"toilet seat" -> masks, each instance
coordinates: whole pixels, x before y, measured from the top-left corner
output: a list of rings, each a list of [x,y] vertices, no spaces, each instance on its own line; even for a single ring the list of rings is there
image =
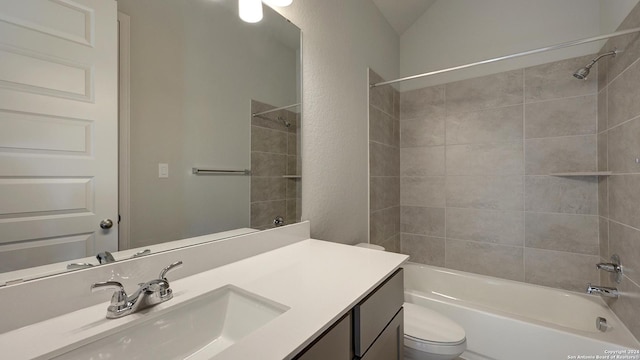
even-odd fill
[[[404,339],[404,345],[408,347],[422,352],[445,355],[454,355],[462,353],[466,348],[466,335],[464,329],[456,323],[441,314],[430,309],[409,303],[404,303],[404,330],[405,334]]]

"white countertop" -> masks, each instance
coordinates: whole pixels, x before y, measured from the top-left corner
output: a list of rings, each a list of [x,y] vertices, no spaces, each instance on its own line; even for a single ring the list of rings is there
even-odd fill
[[[112,320],[104,319],[108,303],[103,303],[6,333],[0,335],[0,347],[3,355],[15,359],[49,358],[55,350],[56,355],[75,348],[74,344],[138,320],[153,313],[181,303],[228,284],[232,284],[291,308],[287,311],[215,357],[216,360],[247,359],[275,360],[291,358],[349,310],[407,260],[409,256],[309,239],[179,280],[171,282],[174,293],[174,299],[151,308],[144,314],[139,313]],[[43,305],[47,302],[44,296]]]

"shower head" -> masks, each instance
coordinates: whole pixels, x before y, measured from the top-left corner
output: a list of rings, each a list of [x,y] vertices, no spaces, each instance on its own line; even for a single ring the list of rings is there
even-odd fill
[[[581,80],[586,80],[586,79],[590,72],[590,70],[596,62],[600,60],[603,57],[607,56],[611,56],[615,57],[618,52],[618,50],[614,49],[615,50],[600,55],[591,61],[591,63],[586,66],[575,71],[573,74],[574,77]]]
[[[591,65],[579,69],[573,73],[573,76],[578,79],[582,80],[586,79],[590,72]]]

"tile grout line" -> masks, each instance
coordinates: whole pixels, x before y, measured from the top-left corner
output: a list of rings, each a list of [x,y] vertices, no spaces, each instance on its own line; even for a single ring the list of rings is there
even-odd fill
[[[446,83],[445,86],[442,86],[443,97],[444,115],[444,138],[443,142],[444,144],[444,172],[445,186],[444,193],[445,191],[444,218],[444,257],[443,261],[445,268],[447,265],[447,245],[448,241],[447,226],[448,201],[447,200],[448,186],[447,155],[447,149],[449,145],[447,142],[447,121],[448,113]]]
[[[526,100],[526,69],[523,69],[523,75],[522,94],[523,98],[522,121],[522,143],[523,155],[522,162],[523,166],[522,191],[523,215],[523,227],[522,231],[523,251],[522,267],[523,271],[523,280],[525,283],[527,278],[526,273],[526,228],[527,224],[526,219],[526,178],[524,177],[526,172],[526,109],[527,105]]]

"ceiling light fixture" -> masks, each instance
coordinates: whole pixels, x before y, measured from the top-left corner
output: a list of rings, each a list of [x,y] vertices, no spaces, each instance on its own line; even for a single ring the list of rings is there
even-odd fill
[[[260,0],[239,0],[239,17],[244,21],[250,23],[256,23],[262,20],[263,16],[262,1]]]
[[[239,6],[239,15],[242,20],[249,23],[256,23],[262,20],[263,16],[263,12],[262,5],[263,2],[272,7],[284,7],[288,6],[292,4],[293,0],[238,0]]]
[[[272,6],[281,7],[286,7],[292,4],[293,0],[261,0],[268,5]]]

